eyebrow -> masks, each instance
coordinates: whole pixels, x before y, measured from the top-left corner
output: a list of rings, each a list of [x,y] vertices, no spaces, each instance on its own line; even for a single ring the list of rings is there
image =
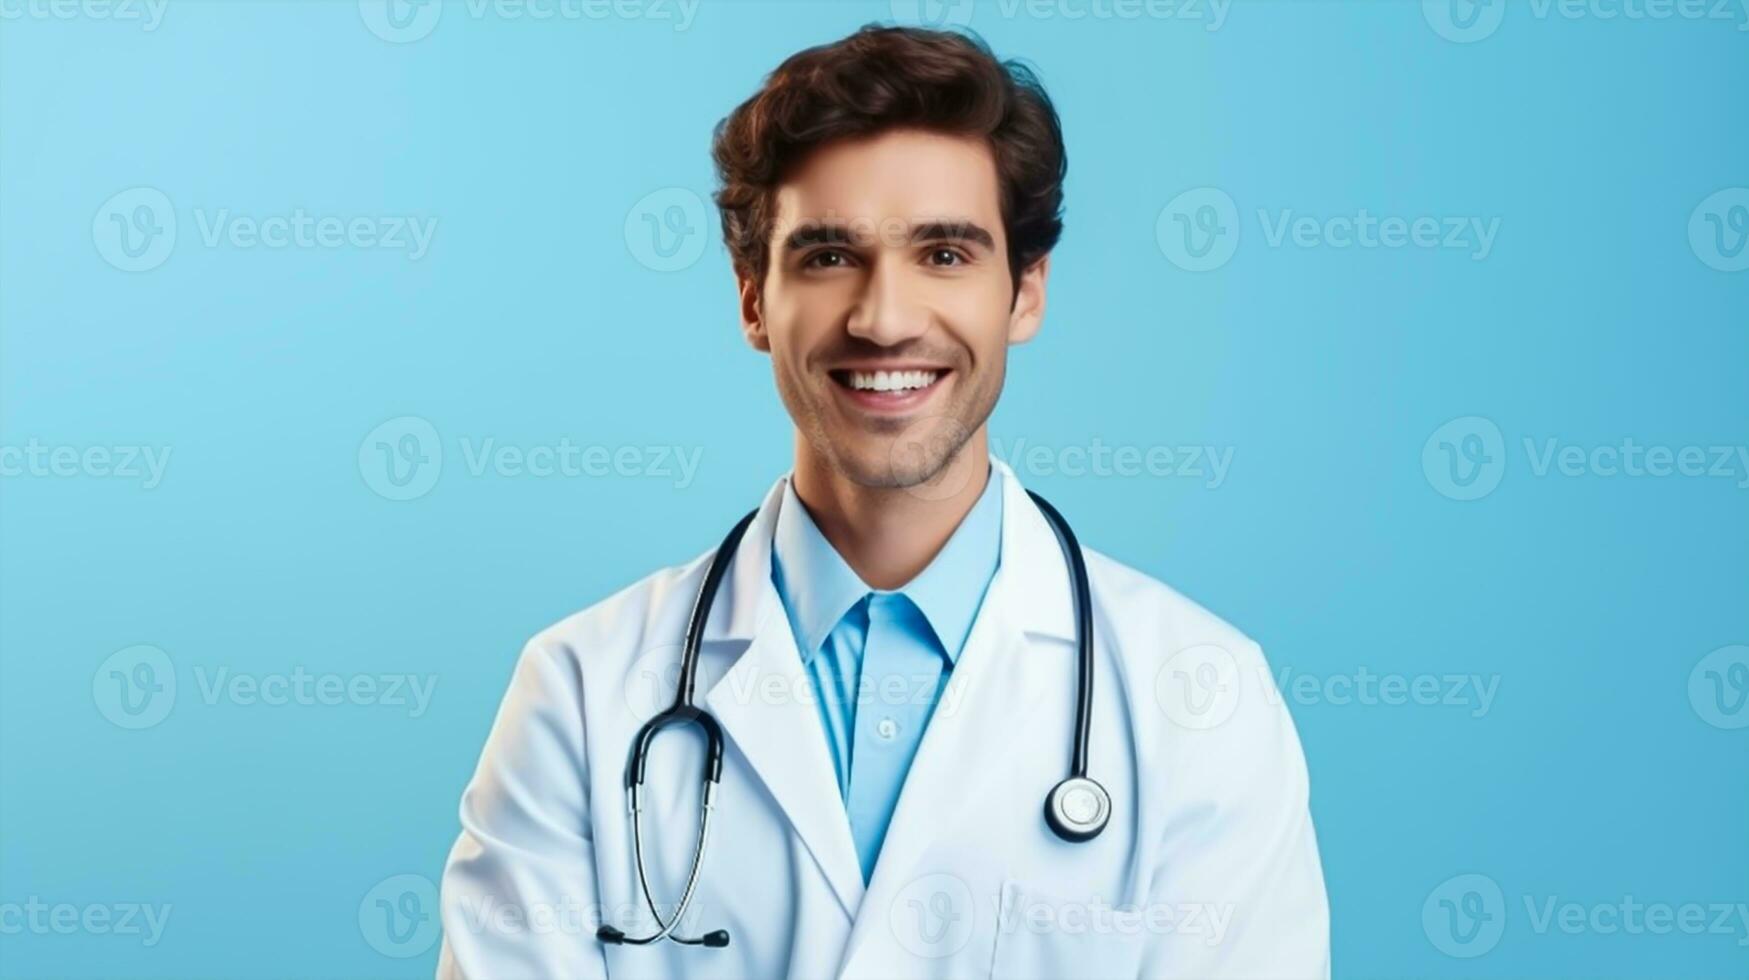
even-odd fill
[[[907,240],[912,244],[935,241],[965,242],[979,245],[988,250],[994,250],[994,237],[987,229],[969,220],[938,221],[911,225]],[[849,228],[843,222],[811,223],[790,233],[784,241],[784,252],[789,253],[819,245],[845,245],[854,243]]]

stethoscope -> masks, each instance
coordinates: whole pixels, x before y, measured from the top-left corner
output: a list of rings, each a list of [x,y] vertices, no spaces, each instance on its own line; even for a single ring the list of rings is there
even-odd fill
[[[667,939],[684,944],[718,948],[729,945],[729,932],[719,929],[691,939],[673,934],[695,894],[709,833],[711,816],[722,772],[723,742],[721,726],[709,712],[692,703],[699,648],[704,625],[722,579],[742,537],[757,514],[757,508],[742,518],[730,531],[716,551],[695,600],[685,634],[680,674],[674,703],[644,724],[635,735],[625,777],[633,826],[634,858],[643,897],[660,929],[647,937],[631,937],[615,927],[602,925],[596,935],[603,943],[645,945]],[[707,749],[704,769],[700,827],[683,896],[672,918],[664,923],[650,891],[643,854],[641,791],[645,780],[649,746],[658,732],[673,725],[695,725],[705,734]],[[1081,842],[1093,839],[1104,829],[1111,811],[1110,797],[1100,784],[1087,776],[1091,702],[1094,669],[1090,593],[1083,557],[1072,531],[1057,510],[1038,494],[1027,491],[1047,519],[1071,567],[1078,654],[1078,692],[1070,775],[1051,790],[1044,803],[1045,822],[1064,841]]]

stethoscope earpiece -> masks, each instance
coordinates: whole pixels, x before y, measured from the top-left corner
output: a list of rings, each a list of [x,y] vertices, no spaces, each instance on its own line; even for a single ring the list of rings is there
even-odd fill
[[[678,941],[714,948],[727,947],[730,943],[729,932],[720,929],[707,933],[697,941],[679,940]],[[618,945],[627,943],[628,938],[623,931],[611,926],[604,926],[598,929],[596,936],[598,940],[606,944]]]

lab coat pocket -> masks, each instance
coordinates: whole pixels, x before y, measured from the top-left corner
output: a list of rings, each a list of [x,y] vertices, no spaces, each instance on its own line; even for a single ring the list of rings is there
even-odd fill
[[[1028,980],[1071,976],[1088,980],[1111,980],[1137,977],[1145,948],[1145,930],[1136,911],[1095,897],[1072,897],[1046,893],[1010,879],[1003,884],[991,975],[994,980]]]

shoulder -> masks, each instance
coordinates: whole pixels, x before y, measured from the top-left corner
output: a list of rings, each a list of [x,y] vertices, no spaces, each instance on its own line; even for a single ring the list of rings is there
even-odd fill
[[[1149,659],[1169,657],[1188,648],[1205,645],[1222,648],[1234,657],[1260,663],[1262,651],[1258,643],[1234,625],[1162,581],[1096,550],[1083,548],[1090,581],[1095,594],[1095,606],[1103,612],[1121,640],[1125,640],[1125,653]]]
[[[1124,680],[1140,745],[1161,753],[1181,776],[1206,775],[1210,792],[1232,793],[1240,782],[1234,773],[1246,773],[1304,794],[1305,778],[1303,755],[1295,727],[1260,643],[1232,624],[1160,580],[1098,552],[1085,550],[1100,630]]]
[[[712,552],[708,551],[684,563],[661,567],[536,632],[529,640],[523,655],[537,654],[581,665],[582,661],[614,657],[629,652],[632,656],[654,642],[679,643],[691,601],[701,581]],[[684,595],[686,602],[675,601]]]

